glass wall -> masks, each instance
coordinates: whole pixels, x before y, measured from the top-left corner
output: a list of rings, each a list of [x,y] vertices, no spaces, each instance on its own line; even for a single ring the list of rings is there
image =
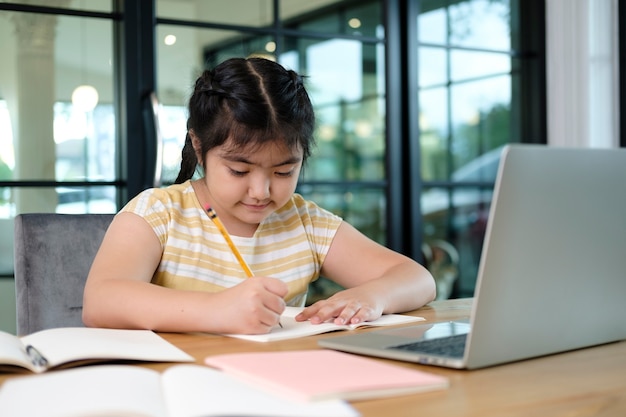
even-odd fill
[[[298,191],[345,218],[366,234],[386,245],[388,236],[387,219],[390,206],[405,204],[415,196],[407,195],[390,200],[387,155],[388,142],[406,139],[387,136],[388,101],[407,102],[406,95],[413,93],[408,84],[403,91],[387,94],[386,51],[385,9],[389,4],[383,1],[327,1],[310,2],[261,0],[237,14],[229,11],[235,5],[216,2],[181,2],[174,0],[157,0],[158,90],[168,120],[164,171],[171,182],[178,169],[178,151],[183,144],[185,132],[185,103],[195,78],[202,69],[214,66],[225,59],[256,54],[268,57],[307,76],[308,88],[318,116],[317,148],[304,172]],[[500,150],[505,143],[521,141],[523,115],[520,90],[520,70],[535,52],[523,51],[519,40],[523,5],[514,0],[414,0],[401,6],[402,12],[417,11],[406,24],[415,37],[406,41],[416,50],[416,68],[406,66],[410,77],[414,77],[416,110],[407,116],[418,120],[418,126],[410,140],[418,142],[420,159],[409,163],[419,166],[419,178],[411,177],[405,181],[420,183],[424,243],[422,250],[434,272],[449,278],[450,284],[441,288],[441,297],[472,295]],[[410,175],[405,166],[403,176]]]
[[[449,261],[449,273],[457,275],[454,285],[441,290],[459,296],[472,296],[483,239],[501,149],[504,144],[520,141],[520,95],[515,93],[519,81],[519,55],[518,13],[508,0],[476,0],[458,1],[430,0],[421,2],[420,12],[417,18],[419,130],[421,157],[421,173],[424,191],[421,197],[425,244],[430,245]]]
[[[522,140],[522,131],[530,125],[526,108],[542,108],[542,91],[528,101],[528,61],[541,71],[540,51],[521,45],[533,36],[541,44],[544,38],[522,32],[534,18],[529,8],[542,9],[543,0],[419,0],[397,1],[371,0],[237,0],[226,2],[218,0],[80,0],[24,1],[0,1],[0,201],[0,276],[12,277],[13,217],[19,213],[37,211],[68,213],[114,212],[132,195],[130,183],[142,168],[133,159],[149,153],[143,136],[135,132],[141,116],[139,105],[154,77],[159,113],[159,129],[163,139],[162,184],[170,184],[177,173],[186,130],[186,102],[199,72],[230,57],[261,54],[307,76],[307,84],[317,115],[317,148],[304,171],[298,191],[340,215],[378,242],[389,243],[389,214],[418,200],[422,206],[401,211],[404,217],[392,219],[403,224],[423,214],[424,253],[435,276],[453,277],[447,296],[471,296],[500,146]],[[419,158],[401,162],[401,169],[390,175],[390,144],[405,156],[413,145],[419,147]],[[396,126],[388,126],[390,104],[402,114]],[[401,241],[421,242],[421,234],[404,229]],[[389,71],[397,69],[403,83],[391,90]],[[399,194],[388,191],[399,181],[407,184]],[[389,33],[409,35],[399,40]],[[398,16],[399,21],[387,21],[389,15]],[[130,11],[117,10],[114,5],[127,7]],[[389,62],[389,56],[398,57],[398,62]]]
[[[280,2],[280,11],[274,11],[272,1],[259,1],[253,11],[232,14],[232,5],[215,2],[180,2],[173,0],[158,0],[157,8],[157,32],[158,92],[165,116],[164,184],[175,179],[180,159],[178,155],[186,134],[185,103],[196,76],[205,68],[213,67],[227,58],[260,55],[273,59],[285,66],[307,76],[307,87],[316,110],[318,124],[316,133],[317,147],[304,172],[298,191],[341,216],[369,235],[384,243],[385,239],[385,118],[384,27],[381,19],[382,1],[371,1],[352,6],[335,1],[317,2],[318,10],[299,2]],[[274,22],[275,14],[280,14],[282,20]],[[189,26],[203,22],[201,28]],[[303,36],[289,36],[301,31]]]
[[[13,219],[16,214],[30,212],[84,213],[116,211],[117,157],[119,150],[117,145],[114,88],[113,16],[110,1],[58,1],[40,2],[42,6],[57,8],[58,13],[40,12],[36,2],[28,2],[28,7],[12,10],[7,1],[0,4],[8,10],[0,10],[0,111],[0,276],[11,276],[13,272]]]

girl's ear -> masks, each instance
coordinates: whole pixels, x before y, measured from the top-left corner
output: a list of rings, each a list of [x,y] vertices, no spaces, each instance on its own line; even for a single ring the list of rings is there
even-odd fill
[[[202,152],[202,148],[200,140],[196,135],[193,129],[189,129],[189,133],[194,151],[199,165],[202,167],[204,166],[204,162]]]

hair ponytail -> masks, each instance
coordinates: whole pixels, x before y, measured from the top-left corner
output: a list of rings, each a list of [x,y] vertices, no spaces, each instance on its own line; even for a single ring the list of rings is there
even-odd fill
[[[195,152],[193,146],[190,134],[187,132],[184,146],[181,153],[182,157],[180,170],[174,184],[180,184],[192,178],[195,172],[197,165],[197,160]]]

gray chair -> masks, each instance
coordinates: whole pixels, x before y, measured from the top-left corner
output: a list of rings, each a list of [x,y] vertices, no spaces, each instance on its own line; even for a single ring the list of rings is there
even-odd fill
[[[48,328],[63,327],[82,327],[82,306],[84,285],[93,260],[107,229],[113,218],[114,214],[64,214],[43,213],[39,214],[20,214],[15,217],[14,236],[14,260],[16,295],[17,335],[24,335]]]

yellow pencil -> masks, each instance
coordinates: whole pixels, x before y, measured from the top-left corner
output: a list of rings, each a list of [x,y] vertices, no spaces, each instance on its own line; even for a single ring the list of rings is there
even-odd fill
[[[206,206],[205,208],[210,218],[216,226],[223,236],[248,278],[252,277],[254,275],[250,268],[233,242],[229,234],[221,221],[214,210],[210,206]]]
[[[245,261],[237,248],[231,238],[228,232],[214,210],[210,206],[206,206],[205,209],[209,217],[213,222],[221,233],[246,274],[248,278],[253,277],[253,274],[250,268]],[[283,327],[279,320],[278,324],[282,329]]]

